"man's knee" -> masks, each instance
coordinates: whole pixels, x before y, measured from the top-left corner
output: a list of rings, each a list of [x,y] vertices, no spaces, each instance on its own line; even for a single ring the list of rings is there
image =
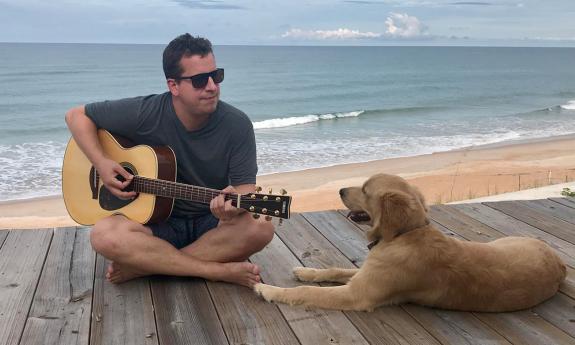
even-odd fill
[[[259,220],[260,221],[253,220],[245,233],[246,236],[245,239],[246,246],[250,247],[251,251],[256,252],[262,249],[273,239],[275,228],[271,221],[267,221]]]
[[[114,257],[119,250],[122,226],[125,226],[123,217],[117,216],[110,216],[112,217],[107,217],[100,220],[94,225],[90,233],[90,241],[93,249],[97,252],[108,258]]]

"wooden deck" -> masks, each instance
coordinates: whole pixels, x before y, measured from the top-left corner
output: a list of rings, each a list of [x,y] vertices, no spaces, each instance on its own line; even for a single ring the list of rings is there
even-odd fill
[[[536,237],[546,242],[556,250],[569,267],[567,280],[554,298],[530,310],[502,314],[454,312],[409,305],[382,307],[371,313],[313,310],[266,303],[247,288],[189,278],[159,277],[144,278],[115,286],[103,280],[106,263],[102,257],[95,255],[89,244],[88,228],[70,228],[0,231],[0,344],[296,344],[554,344],[575,344],[575,199],[560,198],[531,201],[511,201],[477,204],[432,206],[430,214],[433,223],[448,234],[469,240],[484,242],[510,235]],[[251,259],[262,268],[262,277],[265,282],[282,286],[298,286],[291,276],[292,266],[328,267],[332,266],[349,267],[360,266],[367,252],[363,231],[337,211],[297,214],[277,230],[277,235],[268,247]]]

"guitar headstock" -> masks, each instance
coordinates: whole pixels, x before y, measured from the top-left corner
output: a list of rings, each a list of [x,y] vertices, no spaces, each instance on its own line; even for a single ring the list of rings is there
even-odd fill
[[[290,213],[291,196],[287,196],[285,191],[282,188],[281,195],[273,195],[271,189],[269,190],[269,194],[260,194],[261,188],[258,188],[256,193],[252,193],[244,194],[239,197],[239,203],[236,207],[252,212],[257,219],[257,215],[262,215],[266,216],[266,219],[270,220],[270,217],[274,217],[282,219],[289,219]]]

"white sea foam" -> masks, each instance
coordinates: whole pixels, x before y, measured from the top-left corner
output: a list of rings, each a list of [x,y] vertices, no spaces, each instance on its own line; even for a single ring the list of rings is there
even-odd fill
[[[567,110],[575,110],[575,100],[569,100],[567,104],[563,105],[561,105],[561,108]]]
[[[29,143],[10,145],[0,145],[0,200],[5,200],[20,199],[40,196],[55,195],[60,193],[61,171],[65,143],[47,142],[45,143]]]
[[[298,125],[325,120],[330,120],[339,118],[352,117],[356,117],[361,115],[365,111],[353,111],[351,112],[322,114],[318,115],[313,114],[301,116],[281,118],[277,118],[255,122],[253,123],[254,129],[266,129],[284,127],[288,127]]]

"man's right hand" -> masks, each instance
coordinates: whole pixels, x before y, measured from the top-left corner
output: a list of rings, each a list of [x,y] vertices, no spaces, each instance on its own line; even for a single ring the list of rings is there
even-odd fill
[[[129,192],[122,191],[132,182],[133,176],[129,173],[119,164],[113,160],[104,157],[95,167],[99,174],[102,181],[107,189],[114,195],[122,199],[133,199],[137,194],[135,191]],[[121,175],[125,180],[123,182],[117,179],[117,175]]]

